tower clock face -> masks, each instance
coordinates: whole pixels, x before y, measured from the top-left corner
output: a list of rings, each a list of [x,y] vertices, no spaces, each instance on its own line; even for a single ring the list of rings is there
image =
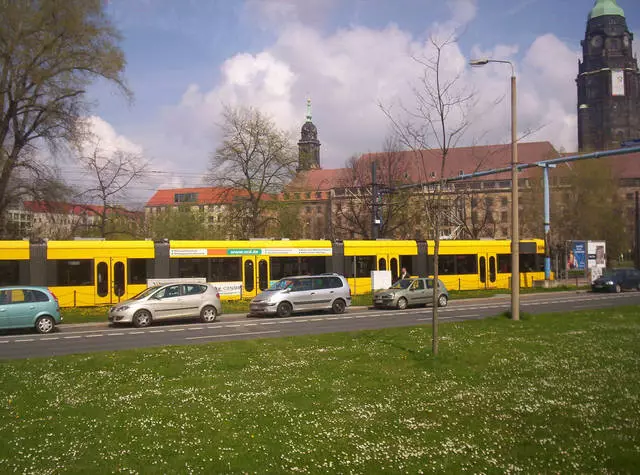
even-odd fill
[[[592,36],[591,43],[592,47],[597,48],[601,47],[603,42],[603,40],[601,36],[594,36],[593,38]]]

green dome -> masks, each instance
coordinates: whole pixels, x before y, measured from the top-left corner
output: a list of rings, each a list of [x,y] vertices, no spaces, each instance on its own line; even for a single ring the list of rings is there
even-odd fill
[[[590,13],[588,18],[591,19],[597,17],[609,15],[613,15],[620,16],[624,17],[624,13],[623,9],[618,6],[615,0],[596,0],[595,4]]]

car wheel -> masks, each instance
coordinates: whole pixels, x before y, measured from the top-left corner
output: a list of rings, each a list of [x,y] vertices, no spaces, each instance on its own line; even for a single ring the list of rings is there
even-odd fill
[[[445,295],[443,294],[439,296],[438,301],[438,306],[441,307],[446,307],[448,303],[448,297]]]
[[[402,297],[398,300],[397,304],[397,308],[401,310],[403,310],[407,308],[407,306],[408,302],[407,302],[406,298]]]
[[[332,312],[335,314],[340,314],[344,313],[346,306],[345,302],[342,299],[338,299],[333,302],[332,307]]]
[[[45,315],[38,318],[35,325],[35,328],[38,333],[43,334],[52,333],[55,328],[55,323],[54,319],[50,316]]]
[[[147,327],[151,325],[152,319],[151,313],[146,310],[139,310],[134,314],[133,319],[133,325],[138,328]]]
[[[620,293],[622,289],[621,288],[620,284],[615,284],[614,291],[615,289],[615,293]]]
[[[290,303],[286,302],[283,302],[278,305],[277,310],[277,316],[280,317],[288,317],[291,315],[292,311],[292,307]]]
[[[216,321],[217,317],[217,312],[215,307],[213,306],[205,306],[202,310],[200,316],[202,322],[205,323],[211,323]]]

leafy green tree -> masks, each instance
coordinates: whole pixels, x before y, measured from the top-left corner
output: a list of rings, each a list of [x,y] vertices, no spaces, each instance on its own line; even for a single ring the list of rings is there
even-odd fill
[[[61,146],[77,144],[82,140],[84,132],[81,119],[88,109],[85,93],[88,86],[98,78],[114,84],[126,95],[130,95],[122,76],[125,65],[124,55],[118,45],[120,36],[105,14],[103,0],[2,0],[0,4],[0,141],[0,219],[14,198],[22,195],[26,186],[31,183],[34,175],[43,174],[48,165],[39,150],[47,143],[52,151]]]

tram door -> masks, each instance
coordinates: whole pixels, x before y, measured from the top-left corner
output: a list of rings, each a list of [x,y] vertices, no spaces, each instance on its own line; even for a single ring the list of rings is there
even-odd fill
[[[269,286],[269,281],[270,271],[268,258],[260,256],[245,256],[242,263],[243,267],[242,274],[243,279],[242,290],[242,298],[250,298],[255,296],[260,292],[267,289]]]
[[[388,254],[380,255],[380,253],[377,257],[377,270],[389,270],[391,273],[391,278],[393,283],[398,279],[399,275],[399,270],[400,265],[399,256],[395,254]]]
[[[116,303],[126,298],[126,258],[113,258],[107,257],[105,258],[96,258],[94,261],[95,268],[94,272],[95,286],[95,305]]]
[[[496,283],[497,277],[497,269],[496,254],[479,254],[478,270],[480,286],[486,289],[490,288],[494,288],[498,285]]]

